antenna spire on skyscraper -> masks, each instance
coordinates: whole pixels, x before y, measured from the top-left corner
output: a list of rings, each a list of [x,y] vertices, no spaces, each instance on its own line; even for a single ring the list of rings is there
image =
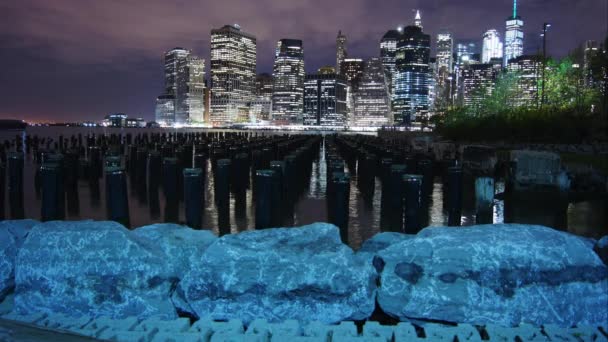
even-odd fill
[[[513,7],[513,18],[516,18],[517,16],[517,0],[514,0]]]
[[[422,23],[420,11],[417,9],[416,11],[415,20],[414,22],[415,26],[420,27],[422,30]]]

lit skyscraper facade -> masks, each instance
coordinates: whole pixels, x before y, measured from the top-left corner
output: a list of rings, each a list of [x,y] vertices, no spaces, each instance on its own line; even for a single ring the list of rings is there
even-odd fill
[[[190,122],[200,122],[204,121],[205,103],[204,93],[205,89],[205,75],[204,60],[192,54],[191,51],[181,48],[176,48],[165,53],[165,64],[164,68],[165,76],[165,93],[157,98],[156,105],[156,121],[163,124],[186,124]]]
[[[305,75],[304,66],[304,58],[303,45],[301,40],[289,39],[280,39],[277,44],[273,74],[272,113],[272,121],[276,124],[302,124],[304,84]]]
[[[390,119],[390,108],[389,83],[383,65],[382,59],[376,58],[372,58],[365,63],[364,71],[359,86],[358,90],[354,95],[354,110],[353,125],[358,126],[379,126],[386,125],[392,122]]]
[[[589,40],[584,43],[583,58],[583,73],[586,86],[593,86],[600,80],[595,80],[593,74],[591,66],[591,62],[593,58],[600,54],[601,49],[598,45],[597,41]]]
[[[347,57],[347,51],[346,49],[347,39],[345,35],[344,36],[340,30],[336,39],[336,67],[335,69],[339,75],[341,68],[341,64],[343,60]]]
[[[510,59],[516,58],[523,55],[523,44],[524,36],[523,27],[524,23],[522,19],[518,16],[517,11],[517,0],[513,0],[513,11],[512,15],[506,21],[505,43],[504,60],[503,65],[507,65]]]
[[[394,120],[395,124],[409,124],[413,121],[417,120],[428,111],[429,101],[429,84],[430,36],[422,32],[421,23],[414,26],[409,26],[404,29],[397,45],[396,64],[396,76],[394,82],[394,93],[392,101],[392,109],[395,114]],[[416,13],[418,18],[419,12]]]
[[[270,118],[272,107],[273,79],[272,75],[267,73],[263,73],[256,76],[254,98],[250,104],[250,122],[268,121]]]
[[[393,80],[396,69],[396,57],[397,43],[400,37],[401,33],[397,30],[388,30],[382,38],[380,42],[380,55],[385,71],[390,78]]]
[[[500,36],[497,30],[492,29],[485,32],[483,36],[482,54],[481,63],[489,63],[492,58],[503,58],[503,45],[500,39]]]
[[[443,70],[449,74],[453,71],[453,38],[450,32],[442,31],[437,36],[437,70],[439,71]]]
[[[237,122],[244,122],[249,120],[249,103],[253,100],[256,72],[256,39],[253,35],[246,33],[237,25],[227,25],[220,28],[211,30],[211,85],[212,89],[211,96],[211,120],[213,124],[223,124]]]
[[[491,95],[494,89],[496,76],[498,71],[493,64],[468,64],[459,69],[459,82],[462,82],[459,86],[459,98],[462,105],[475,107],[480,104],[482,100]]]
[[[380,55],[386,76],[388,84],[389,90],[389,97],[391,101],[394,93],[394,82],[396,71],[396,57],[397,43],[402,33],[398,30],[388,30],[382,38],[380,42]],[[396,113],[391,110],[391,114],[393,117]]]
[[[347,83],[344,77],[334,73],[324,72],[321,71],[316,74],[312,74],[306,75],[305,83],[304,104],[304,125],[310,125],[333,126],[342,126],[346,125],[347,114],[346,99],[346,93]]]
[[[475,63],[479,62],[479,53],[477,43],[470,41],[461,41],[456,44],[456,64],[460,66],[461,65],[471,63]]]
[[[358,58],[346,58],[341,62],[341,67],[340,74],[344,76],[352,90],[355,91],[358,89],[359,83],[363,74],[364,67],[364,63],[362,59]]]
[[[156,100],[155,113],[155,119],[157,123],[164,125],[172,125],[175,121],[175,96],[168,94],[159,96]]]
[[[541,59],[537,56],[531,56],[523,55],[516,58],[510,59],[507,66],[507,70],[516,74],[517,80],[517,93],[518,95],[514,100],[516,106],[536,106],[538,103],[538,85],[542,68],[542,64]]]

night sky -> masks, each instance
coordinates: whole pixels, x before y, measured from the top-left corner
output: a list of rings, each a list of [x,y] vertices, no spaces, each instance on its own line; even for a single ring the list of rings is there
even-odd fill
[[[154,115],[154,101],[163,88],[163,52],[177,46],[188,48],[206,59],[206,72],[209,77],[209,49],[210,29],[237,22],[244,31],[255,34],[258,44],[258,72],[270,72],[272,68],[274,47],[279,38],[292,38],[304,40],[306,70],[313,73],[320,65],[335,64],[335,38],[339,28],[348,36],[348,56],[366,58],[379,55],[379,40],[387,30],[402,25],[412,24],[415,7],[421,10],[425,32],[434,36],[442,28],[449,28],[457,39],[475,39],[481,41],[481,35],[486,29],[497,28],[504,40],[504,21],[511,13],[512,2],[507,0],[197,0],[7,0],[0,2],[0,67],[0,118],[52,121],[97,121],[110,112],[122,112],[152,120]],[[525,22],[525,53],[536,53],[541,45],[539,34],[543,21],[551,22],[553,26],[548,37],[548,53],[554,56],[563,56],[583,41],[589,39],[603,40],[608,24],[607,0],[518,0],[519,13]]]

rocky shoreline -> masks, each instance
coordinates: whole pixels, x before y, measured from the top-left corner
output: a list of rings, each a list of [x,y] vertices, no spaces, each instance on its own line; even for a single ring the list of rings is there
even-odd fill
[[[225,321],[238,318],[246,325],[260,318],[274,324],[289,320],[330,324],[346,321],[365,321],[377,310],[400,321],[423,320],[447,322],[455,324],[488,324],[508,327],[522,324],[547,325],[567,328],[575,326],[605,326],[608,319],[608,269],[598,254],[605,253],[606,244],[540,226],[504,224],[457,228],[437,227],[424,229],[416,235],[381,233],[368,240],[357,253],[341,242],[338,227],[320,223],[298,228],[276,228],[216,237],[209,231],[168,224],[160,224],[129,230],[115,222],[81,221],[77,222],[57,221],[42,223],[30,220],[0,222],[0,302],[8,295],[15,296],[11,315],[63,315],[67,317],[174,320],[181,316],[193,319],[207,318]]]

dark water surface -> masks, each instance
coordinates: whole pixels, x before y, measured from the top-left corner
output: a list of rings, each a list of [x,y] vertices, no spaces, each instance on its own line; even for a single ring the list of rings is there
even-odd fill
[[[568,231],[581,236],[597,238],[608,233],[608,222],[605,200],[599,200],[570,203],[526,197],[504,201],[494,199],[493,223],[513,222],[541,224]],[[357,178],[354,174],[351,179],[350,210],[348,237],[348,244],[355,249],[364,241],[380,231],[380,209],[381,185],[377,176],[372,203],[366,203],[357,188]],[[327,212],[325,200],[326,190],[326,163],[324,155],[325,143],[322,143],[317,157],[313,162],[312,172],[306,193],[296,201],[293,223],[297,226],[327,220]],[[101,178],[97,189],[91,188],[87,180],[78,180],[79,214],[66,214],[66,219],[71,220],[93,219],[98,220],[106,220],[105,195],[105,182]],[[30,127],[25,131],[0,131],[0,140],[14,139],[16,134],[25,138],[25,134],[56,138],[61,134],[67,138],[72,135],[92,133],[98,134],[129,133],[134,135],[145,132],[160,131],[159,129],[119,129],[97,128],[43,127]],[[130,217],[131,227],[137,227],[149,224],[163,222],[164,196],[159,192],[160,212],[155,212],[149,208],[148,198],[142,198],[128,183]],[[231,192],[230,215],[230,229],[232,233],[255,229],[255,210],[252,200],[252,191],[248,188],[244,198],[236,198]],[[35,163],[31,154],[25,156],[24,178],[25,218],[40,219],[41,201],[36,195],[34,185]],[[428,213],[428,226],[447,225],[447,213],[444,203],[444,188],[441,177],[435,177]],[[203,227],[218,232],[218,214],[213,196],[213,181],[211,164],[208,159],[205,199],[205,209],[203,215]],[[475,221],[473,185],[469,184],[464,188],[462,225],[472,225]],[[504,182],[496,181],[496,193],[504,192]],[[185,222],[183,202],[179,205],[180,222]],[[202,131],[193,129],[180,129],[179,132]],[[8,218],[8,197],[5,210]],[[163,132],[173,132],[177,130],[168,129]]]

